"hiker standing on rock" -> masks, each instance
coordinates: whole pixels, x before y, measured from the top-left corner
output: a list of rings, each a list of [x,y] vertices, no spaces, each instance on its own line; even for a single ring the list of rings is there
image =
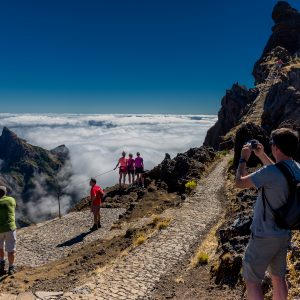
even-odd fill
[[[240,188],[249,188],[254,187],[260,190],[255,204],[250,240],[245,253],[243,261],[243,276],[246,283],[247,295],[247,299],[263,300],[263,294],[261,284],[264,278],[265,272],[268,269],[272,279],[273,293],[273,299],[286,299],[288,294],[288,288],[285,279],[287,250],[290,243],[290,238],[291,234],[290,227],[282,226],[274,216],[276,214],[275,210],[279,210],[287,202],[291,189],[289,178],[282,168],[294,176],[295,182],[300,181],[300,165],[291,158],[296,154],[299,140],[298,133],[288,128],[282,128],[273,131],[271,134],[270,144],[272,148],[272,154],[275,159],[276,164],[265,154],[263,145],[256,141],[246,144],[241,151],[241,156],[236,176],[236,186]],[[246,164],[251,154],[252,151],[260,159],[264,166],[257,171],[248,175],[246,168]]]
[[[130,152],[129,157],[127,161],[127,165],[128,177],[129,185],[134,184],[135,165],[135,161],[134,161],[132,153],[131,154]]]
[[[91,191],[90,189],[91,210],[92,214],[93,212],[94,219],[94,223],[92,227],[89,229],[92,231],[96,230],[101,227],[100,216],[100,207],[101,201],[104,195],[104,191],[102,190],[100,186],[96,185],[96,179],[92,178],[90,180]]]
[[[123,185],[125,185],[125,181],[127,172],[127,160],[125,156],[126,156],[126,152],[124,150],[122,153],[122,157],[120,158],[119,159],[117,164],[114,170],[119,166],[119,185],[121,188],[122,177],[123,179]]]
[[[144,171],[144,167],[143,158],[141,157],[139,152],[136,153],[137,157],[135,159],[135,166],[136,180],[136,184],[139,185],[141,181],[142,184],[142,187],[144,187],[144,177],[143,175]]]
[[[0,275],[4,274],[5,265],[4,254],[4,244],[7,254],[9,266],[8,271],[8,275],[11,275],[15,273],[15,268],[14,264],[16,248],[16,227],[15,216],[16,202],[14,198],[7,196],[7,190],[5,186],[0,186]]]

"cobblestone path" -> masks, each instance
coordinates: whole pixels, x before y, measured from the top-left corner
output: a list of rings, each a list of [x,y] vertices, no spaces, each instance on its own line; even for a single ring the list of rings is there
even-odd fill
[[[92,300],[94,299],[111,300],[115,299],[120,300],[131,300],[151,299],[151,292],[162,275],[168,274],[176,264],[187,255],[192,255],[189,250],[194,244],[199,242],[207,230],[218,217],[221,211],[220,196],[221,189],[224,184],[225,177],[224,173],[228,162],[229,157],[225,157],[212,171],[207,177],[200,182],[194,195],[187,198],[183,205],[180,209],[174,210],[173,216],[173,220],[168,227],[149,239],[111,267],[97,274],[86,284],[71,291],[66,293],[40,292],[36,292],[32,299],[40,299],[44,300],[51,299],[69,300],[80,299]]]
[[[21,229],[17,231],[18,241],[17,248],[18,254],[16,257],[16,265],[25,265],[35,267],[53,261],[57,260],[68,255],[71,251],[82,248],[84,245],[103,237],[109,230],[114,221],[118,220],[118,215],[124,213],[125,209],[113,209],[101,208],[101,220],[102,226],[99,230],[92,232],[89,229],[93,223],[92,216],[89,210],[78,212],[69,213],[60,219],[56,219],[26,228]]]
[[[189,252],[190,247],[201,240],[201,236],[205,233],[208,226],[212,224],[220,214],[221,208],[219,194],[225,179],[224,172],[228,162],[228,158],[224,158],[205,179],[201,181],[195,194],[188,198],[181,209],[175,211],[174,219],[170,226],[137,248],[121,261],[110,269],[103,272],[95,276],[91,282],[79,288],[72,292],[64,294],[60,299],[105,299],[109,300],[114,299],[122,300],[139,299],[151,299],[151,291],[162,275],[168,273],[177,262],[185,255]]]

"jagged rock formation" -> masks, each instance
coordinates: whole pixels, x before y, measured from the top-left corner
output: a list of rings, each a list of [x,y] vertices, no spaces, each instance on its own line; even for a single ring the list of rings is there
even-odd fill
[[[196,178],[200,178],[201,172],[205,170],[205,164],[206,164],[212,161],[216,154],[212,148],[204,147],[198,148],[190,148],[187,152],[178,154],[173,160],[167,153],[164,160],[158,166],[154,168],[145,175],[149,178],[156,181],[156,186],[162,187],[170,192],[174,192],[185,193],[185,184],[190,180]]]
[[[4,127],[0,139],[0,160],[2,161],[1,166],[0,183],[5,185],[9,188],[9,193],[17,198],[18,206],[18,210],[21,216],[26,216],[26,209],[25,204],[30,201],[34,204],[41,195],[37,193],[31,193],[35,188],[35,178],[43,178],[42,187],[44,194],[51,194],[56,193],[58,183],[56,177],[58,173],[65,163],[69,156],[69,150],[63,145],[62,145],[50,151],[44,149],[36,146],[31,145],[24,140],[18,137],[15,133]]]
[[[293,54],[299,51],[300,47],[300,30],[299,32],[300,24],[300,15],[297,10],[291,7],[287,2],[283,1],[278,1],[273,10],[272,17],[275,23],[272,29],[273,32],[267,43],[267,44],[263,52],[263,56],[272,51],[275,47],[279,46],[286,49],[289,53]]]
[[[240,119],[246,114],[249,109],[251,104],[255,99],[257,95],[258,91],[257,89],[249,89],[236,83],[232,87],[231,89],[226,91],[226,95],[222,98],[221,105],[222,106],[218,114],[218,121],[213,127],[208,130],[204,143],[204,145],[213,147],[217,150],[223,141],[223,137],[229,132],[229,130],[236,126]]]
[[[300,13],[291,7],[287,2],[279,1],[274,8],[272,16],[275,23],[272,34],[266,46],[260,59],[254,64],[253,75],[255,79],[256,88],[248,90],[245,87],[245,93],[235,93],[235,98],[227,92],[225,96],[222,100],[222,106],[219,112],[218,122],[208,132],[204,144],[219,149],[233,147],[235,134],[239,127],[244,123],[251,122],[262,127],[268,134],[281,123],[288,120],[299,121],[300,107]]]

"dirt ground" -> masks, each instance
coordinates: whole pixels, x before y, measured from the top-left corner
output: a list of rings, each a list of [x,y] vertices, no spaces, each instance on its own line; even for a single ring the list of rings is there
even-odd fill
[[[175,193],[168,193],[163,190],[157,190],[155,186],[151,186],[145,191],[141,200],[118,221],[112,226],[111,231],[112,235],[116,232],[115,236],[108,240],[98,240],[87,245],[80,249],[69,254],[68,257],[35,268],[27,267],[23,267],[19,268],[17,273],[8,277],[5,275],[0,278],[0,292],[17,293],[28,291],[37,291],[41,290],[48,291],[68,291],[86,282],[93,274],[95,270],[106,266],[113,262],[117,257],[129,251],[133,247],[134,241],[139,234],[143,233],[147,235],[156,230],[155,223],[161,220],[159,214],[163,212],[167,208],[180,206],[179,196]],[[149,217],[149,221],[139,227],[133,226],[139,220],[144,216]],[[131,226],[135,228],[126,231],[120,234],[120,228],[127,228]],[[127,203],[122,203],[123,208]],[[151,220],[155,219],[154,224]]]

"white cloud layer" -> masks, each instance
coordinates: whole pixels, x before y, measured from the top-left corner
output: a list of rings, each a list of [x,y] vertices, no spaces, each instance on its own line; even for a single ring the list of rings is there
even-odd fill
[[[0,129],[6,126],[31,144],[40,146],[47,149],[52,149],[64,143],[70,150],[72,170],[74,174],[70,183],[70,189],[75,188],[79,197],[88,193],[88,178],[113,169],[123,150],[135,154],[138,150],[144,159],[146,169],[150,169],[162,161],[166,152],[173,156],[180,152],[184,152],[191,147],[198,147],[202,145],[207,131],[217,120],[217,116],[212,115],[101,115],[45,114],[41,115],[33,114],[0,114]],[[96,178],[103,188],[118,182],[117,170]]]

